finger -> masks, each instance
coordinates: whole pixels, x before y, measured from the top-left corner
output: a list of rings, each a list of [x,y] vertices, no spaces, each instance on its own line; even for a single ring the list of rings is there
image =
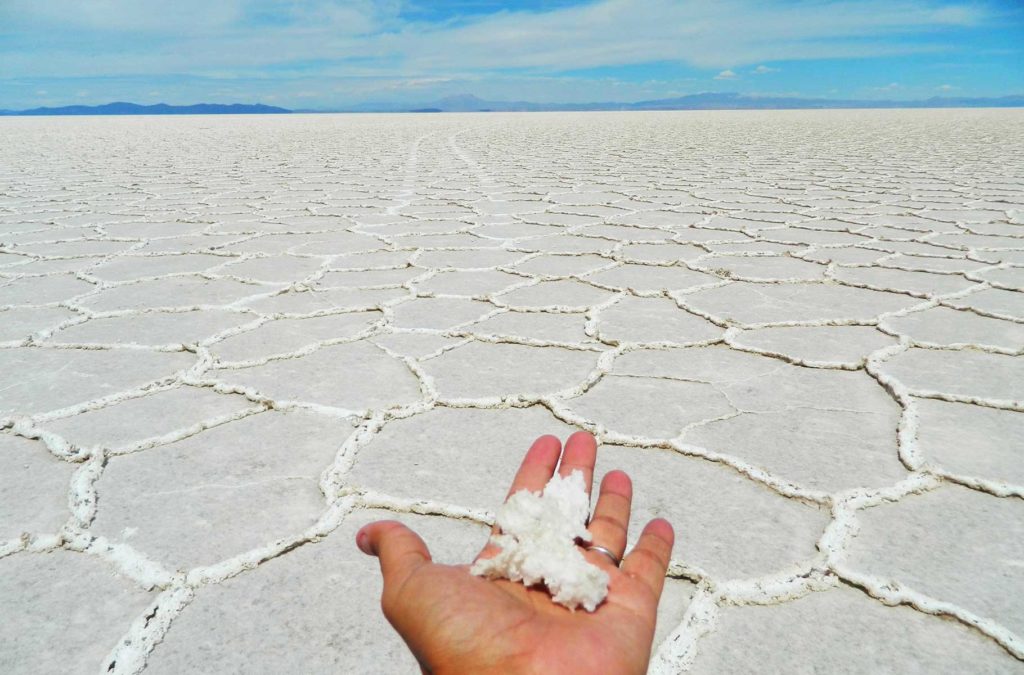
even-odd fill
[[[541,491],[551,478],[558,463],[559,456],[561,452],[561,441],[553,435],[544,435],[535,440],[526,454],[513,481],[506,498],[519,491],[525,489],[532,492]]]
[[[624,559],[622,569],[626,574],[643,582],[651,589],[656,598],[660,598],[674,542],[674,530],[669,522],[659,518],[648,523],[635,547]]]
[[[378,557],[383,577],[385,594],[391,589],[400,588],[413,572],[419,567],[430,562],[431,558],[428,548],[420,537],[406,526],[396,521],[379,521],[365,526],[356,535],[357,546],[366,554]]]
[[[616,470],[605,475],[601,483],[599,494],[593,517],[590,521],[588,529],[592,536],[591,543],[611,550],[616,557],[621,560],[625,549],[631,508],[632,486],[629,476],[623,472]]]
[[[597,444],[593,435],[585,431],[577,431],[570,436],[566,443],[558,469],[559,475],[565,477],[575,470],[582,471],[586,493],[590,495],[592,488],[592,481],[597,451]]]
[[[536,439],[527,452],[519,468],[506,497],[506,501],[513,494],[523,489],[533,492],[541,491],[555,471],[561,451],[561,441],[553,435],[545,435]],[[488,540],[477,558],[488,558],[497,553],[500,549]],[[500,528],[495,524],[491,529],[491,535],[497,534]]]

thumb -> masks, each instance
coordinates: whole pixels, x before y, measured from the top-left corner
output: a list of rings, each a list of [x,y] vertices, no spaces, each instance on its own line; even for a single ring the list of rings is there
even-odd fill
[[[431,557],[426,545],[418,535],[406,526],[396,521],[391,520],[372,523],[361,528],[356,537],[357,546],[365,553],[379,558],[386,593],[388,588],[399,588],[418,567],[431,562]]]

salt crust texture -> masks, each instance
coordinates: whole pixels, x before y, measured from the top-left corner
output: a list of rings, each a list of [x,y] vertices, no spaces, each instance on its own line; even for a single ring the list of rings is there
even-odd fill
[[[582,472],[575,470],[565,477],[555,474],[542,491],[535,493],[523,489],[512,495],[497,512],[496,523],[502,532],[492,536],[490,541],[502,549],[494,557],[480,560],[471,567],[472,575],[508,579],[530,586],[543,583],[555,602],[574,610],[580,606],[592,613],[606,596],[609,579],[605,572],[585,559],[575,541],[591,542],[591,537],[586,527],[589,510],[589,496],[586,491]]]
[[[399,518],[422,533],[439,563],[464,563],[478,553],[524,451],[538,434],[591,430],[602,444],[595,477],[619,467],[635,479],[631,539],[652,516],[668,517],[679,533],[658,615],[651,672],[1024,672],[1024,408],[1020,384],[1024,379],[1024,118],[1019,110],[950,110],[129,118],[0,118],[0,673],[419,672],[416,663],[380,614],[377,563],[352,545],[358,527],[376,518]]]

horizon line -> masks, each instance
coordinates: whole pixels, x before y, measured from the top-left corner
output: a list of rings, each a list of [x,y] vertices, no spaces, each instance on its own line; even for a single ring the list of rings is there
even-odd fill
[[[249,103],[218,103],[202,102],[183,104],[159,103],[143,104],[126,101],[113,101],[97,104],[73,104],[17,109],[0,109],[0,116],[87,115],[89,110],[100,116],[143,114],[183,114],[182,109],[199,109],[192,114],[222,114],[234,108],[239,114],[348,113],[373,112],[390,113],[499,112],[531,112],[700,110],[844,109],[957,108],[1009,108],[1024,107],[1024,92],[995,96],[936,96],[914,99],[883,99],[827,98],[706,91],[672,97],[631,101],[553,102],[544,103],[524,100],[488,100],[466,93],[446,96],[429,102],[407,103],[379,101],[310,108],[291,108],[259,102]],[[119,109],[143,109],[142,113],[118,112]],[[703,101],[704,106],[685,107],[686,101],[695,104]]]

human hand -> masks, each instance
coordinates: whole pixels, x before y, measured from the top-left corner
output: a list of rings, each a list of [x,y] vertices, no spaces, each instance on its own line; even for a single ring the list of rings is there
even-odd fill
[[[506,580],[489,580],[469,574],[469,565],[442,565],[433,563],[426,545],[414,531],[395,521],[379,521],[363,527],[355,537],[361,551],[379,557],[384,583],[382,603],[383,613],[409,647],[426,674],[441,675],[448,673],[586,673],[629,674],[646,672],[655,628],[656,612],[675,536],[669,522],[658,518],[648,523],[632,552],[624,558],[620,569],[600,551],[583,551],[586,558],[609,574],[609,593],[595,612],[571,611],[553,602],[545,589]],[[509,495],[524,489],[534,492],[541,490],[556,470],[563,476],[580,469],[590,493],[597,450],[593,435],[577,431],[566,442],[564,452],[556,436],[541,436],[530,447],[513,481]],[[631,480],[623,471],[610,471],[603,479],[593,517],[588,526],[593,544],[609,549],[621,560],[625,549],[632,494]],[[477,558],[492,557],[499,549],[488,542]]]

